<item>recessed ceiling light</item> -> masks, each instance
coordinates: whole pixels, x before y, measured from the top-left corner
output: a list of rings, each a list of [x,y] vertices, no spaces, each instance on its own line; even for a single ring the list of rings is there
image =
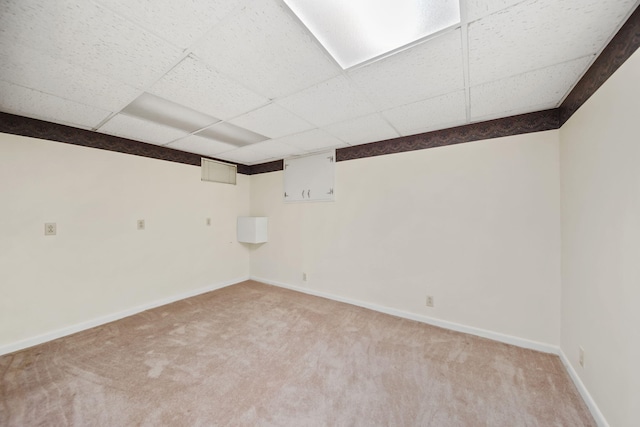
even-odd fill
[[[237,146],[243,146],[266,140],[268,138],[264,136],[226,122],[222,122],[199,132],[196,135],[208,138],[216,141],[228,143]]]
[[[452,26],[460,23],[460,15],[459,0],[283,0],[287,5],[333,57],[344,70],[398,49]]]
[[[121,113],[188,132],[193,132],[211,125],[221,120],[157,96],[147,93],[143,93],[126,107],[121,112]]]

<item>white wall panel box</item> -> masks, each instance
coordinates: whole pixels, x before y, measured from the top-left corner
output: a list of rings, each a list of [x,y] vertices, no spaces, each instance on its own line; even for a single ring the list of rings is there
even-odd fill
[[[268,241],[268,217],[238,217],[237,222],[237,236],[238,242],[247,243],[264,243]]]

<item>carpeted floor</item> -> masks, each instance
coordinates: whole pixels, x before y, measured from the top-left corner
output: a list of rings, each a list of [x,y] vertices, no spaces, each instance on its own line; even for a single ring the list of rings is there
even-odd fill
[[[512,426],[596,426],[593,420],[557,356],[527,350],[255,282],[246,282],[159,308],[0,358],[0,426],[79,426],[211,426]]]

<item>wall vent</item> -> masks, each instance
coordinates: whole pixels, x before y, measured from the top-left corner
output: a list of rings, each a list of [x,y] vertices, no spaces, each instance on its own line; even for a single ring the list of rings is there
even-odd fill
[[[203,158],[201,158],[201,180],[203,181],[224,183],[236,185],[237,166],[235,165],[225,163]]]

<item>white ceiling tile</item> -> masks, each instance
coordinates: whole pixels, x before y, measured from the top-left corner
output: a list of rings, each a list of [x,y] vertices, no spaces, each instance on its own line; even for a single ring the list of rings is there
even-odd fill
[[[319,129],[315,129],[297,134],[284,137],[274,140],[274,141],[292,146],[302,151],[307,152],[315,151],[326,148],[338,148],[348,146],[338,139]]]
[[[13,84],[8,82],[0,81],[0,111],[73,126],[88,129],[94,128],[111,113],[110,112],[38,91]]]
[[[210,67],[195,58],[187,57],[153,86],[149,92],[161,97],[224,120],[254,109],[267,103],[267,99],[249,90]]]
[[[612,35],[613,30],[624,18],[636,0],[528,0],[481,19],[469,25],[469,67],[471,85],[477,85],[589,55],[601,49]]]
[[[60,59],[54,58],[42,52],[26,47],[14,44],[0,43],[0,79],[12,83],[47,93],[107,111],[118,111],[140,95],[141,91],[97,73],[78,67]]]
[[[265,106],[238,117],[230,121],[230,123],[246,128],[258,133],[272,138],[276,138],[301,132],[313,128],[311,124],[276,104],[271,103]]]
[[[349,77],[355,85],[361,89],[380,110],[406,104],[464,88],[461,34],[459,29],[426,41],[412,48],[362,67],[348,72]]]
[[[233,150],[222,153],[216,156],[224,160],[235,162],[242,164],[249,165],[260,163],[265,161],[268,157],[263,151],[255,148],[250,145]]]
[[[376,109],[345,77],[339,76],[292,95],[278,100],[275,102],[297,115],[318,126],[322,126],[373,113]]]
[[[129,84],[137,88],[146,87],[161,76],[182,54],[181,50],[135,25],[125,19],[94,3],[88,1],[80,2],[69,0],[49,1],[27,0],[7,0],[0,5],[0,37],[7,43],[11,42],[45,52],[49,55]]]
[[[466,123],[466,105],[464,91],[459,91],[438,97],[395,108],[390,110],[384,111],[383,114],[395,128],[399,130],[405,136],[449,127]]]
[[[514,111],[523,112],[527,110],[532,111],[532,107],[544,106],[546,108],[555,108],[566,94],[567,90],[582,74],[593,59],[589,56],[565,63],[537,70],[470,88],[471,110],[471,117],[474,121],[479,118],[488,116],[495,117],[499,112],[510,116]]]
[[[241,7],[247,2],[237,0],[233,1],[227,0],[192,0],[188,1],[162,0],[97,0],[104,6],[181,48],[188,47],[233,10]]]
[[[345,142],[351,145],[363,144],[393,138],[400,136],[396,130],[382,117],[378,114],[375,114],[330,125],[323,128],[324,130]]]
[[[462,3],[464,8],[466,5],[467,15],[467,22],[469,22],[501,10],[514,5],[523,1],[524,0],[468,0]]]
[[[216,156],[217,154],[236,149],[239,147],[227,143],[216,141],[196,135],[191,135],[167,145],[168,147],[184,151],[195,153],[206,156]]]
[[[280,159],[300,154],[303,154],[303,151],[291,145],[286,144],[278,141],[273,140],[269,140],[252,145],[253,149],[258,150],[265,154],[265,158],[261,161],[267,161],[271,159]]]
[[[158,145],[164,145],[179,138],[184,137],[187,133],[177,129],[122,114],[118,114],[108,121],[97,130],[99,132],[126,138]]]
[[[251,3],[244,9],[227,19],[219,26],[205,36],[193,49],[195,54],[227,75],[232,76],[244,85],[271,99],[287,95],[333,77],[340,73],[340,67],[331,60],[281,2],[273,0],[259,0]]]

